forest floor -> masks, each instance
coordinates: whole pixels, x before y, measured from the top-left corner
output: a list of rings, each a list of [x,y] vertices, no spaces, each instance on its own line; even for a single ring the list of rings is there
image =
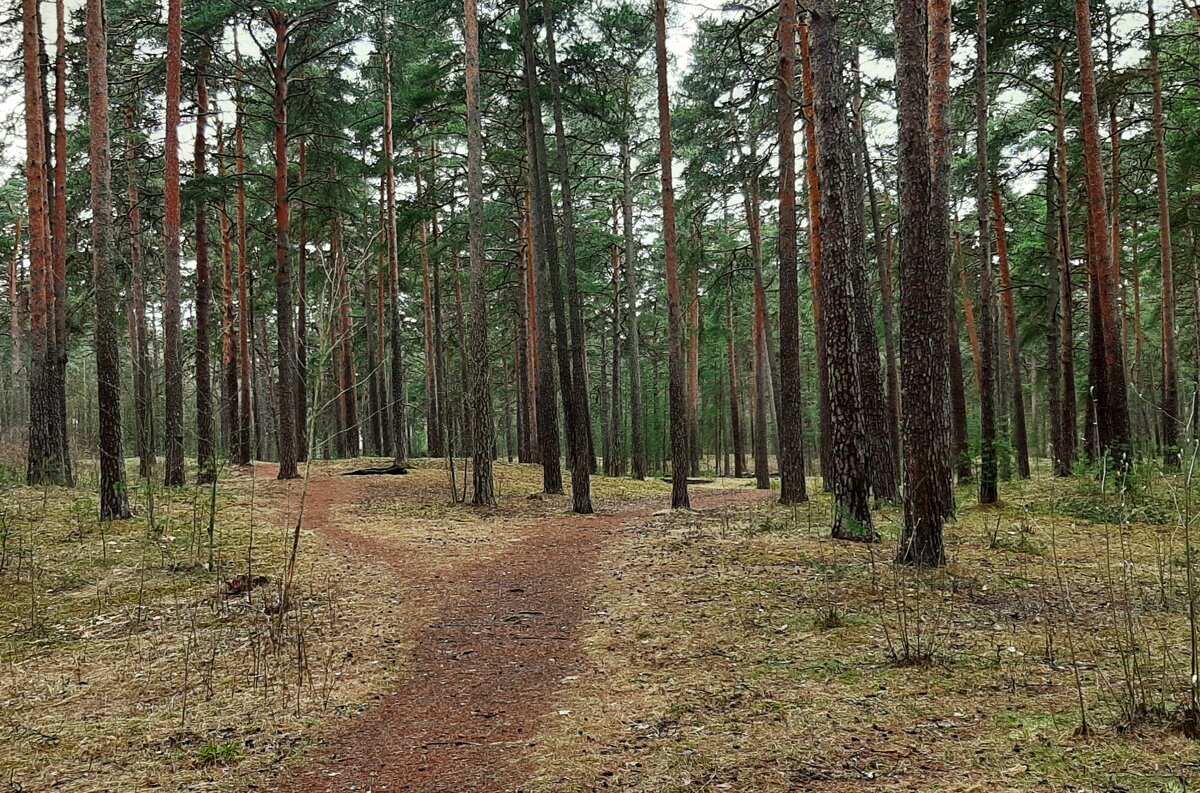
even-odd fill
[[[1005,482],[1000,506],[980,508],[970,485],[959,489],[959,519],[947,528],[949,567],[920,575],[891,565],[903,515],[897,507],[875,513],[884,542],[870,545],[830,540],[826,496],[792,510],[772,502],[696,516],[678,515],[643,524],[604,552],[605,588],[586,638],[586,669],[557,702],[559,717],[533,750],[535,773],[525,790],[758,791],[915,790],[1184,791],[1200,786],[1200,748],[1189,704],[1193,687],[1186,550],[1195,517],[1182,475],[1138,474],[1121,489],[1092,477],[1056,481],[1043,469],[1033,480]]]
[[[132,493],[139,517],[114,527],[97,525],[91,488],[38,490],[5,484],[0,498],[0,790],[571,791],[600,790],[1188,790],[1200,783],[1200,744],[1189,737],[1190,639],[1186,553],[1192,511],[1184,478],[1145,473],[1118,487],[1089,478],[1004,483],[1002,506],[978,509],[969,486],[959,491],[961,510],[947,537],[951,566],[921,575],[891,567],[900,510],[877,512],[884,543],[866,546],[827,539],[827,496],[792,510],[734,479],[694,487],[694,512],[666,513],[667,484],[595,478],[596,516],[572,517],[568,497],[541,497],[537,466],[498,465],[499,507],[481,510],[453,503],[446,468],[428,463],[401,477],[344,477],[359,463],[314,463],[309,480],[279,484],[270,465],[223,475],[219,487],[170,492],[143,487]],[[288,561],[300,502],[305,509],[294,576],[288,585]]]

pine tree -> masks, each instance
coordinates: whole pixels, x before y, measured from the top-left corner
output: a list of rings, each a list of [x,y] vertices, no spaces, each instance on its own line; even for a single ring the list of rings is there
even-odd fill
[[[120,370],[117,332],[118,292],[115,268],[110,258],[112,229],[111,158],[109,128],[108,40],[103,0],[89,0],[87,7],[88,116],[90,147],[93,276],[96,301],[95,340],[100,431],[100,520],[122,520],[130,517],[125,474],[122,441]]]
[[[470,282],[470,303],[471,315],[470,336],[471,358],[470,387],[474,396],[472,427],[474,431],[472,468],[473,482],[472,503],[478,506],[491,506],[496,502],[492,465],[495,449],[488,340],[485,241],[482,152],[483,145],[480,98],[479,49],[479,30],[475,0],[465,0],[465,53],[468,177]]]
[[[796,8],[794,0],[781,0],[778,31],[780,46],[779,69],[776,81],[776,100],[778,108],[779,152],[780,163],[778,256],[779,262],[779,336],[781,408],[779,417],[780,453],[779,463],[781,482],[780,503],[796,504],[807,500],[803,442],[803,425],[802,378],[800,368],[799,299],[798,291],[794,137],[795,116],[794,93],[796,26]]]
[[[660,150],[659,163],[662,186],[662,200],[664,253],[667,290],[669,373],[670,441],[672,466],[672,492],[671,505],[673,509],[689,509],[688,472],[689,468],[687,412],[685,389],[684,354],[682,346],[683,324],[676,229],[675,202],[672,167],[671,115],[667,80],[666,13],[665,0],[656,0],[655,18],[657,81]]]
[[[948,417],[945,404],[949,389],[949,367],[947,361],[947,267],[933,243],[929,214],[933,198],[930,169],[930,138],[928,130],[930,80],[926,54],[927,6],[923,0],[896,0],[896,85],[899,127],[898,161],[901,300],[901,374],[904,448],[905,452],[904,532],[898,547],[898,562],[921,566],[937,566],[945,563],[943,528],[946,513],[945,496],[950,478]]]

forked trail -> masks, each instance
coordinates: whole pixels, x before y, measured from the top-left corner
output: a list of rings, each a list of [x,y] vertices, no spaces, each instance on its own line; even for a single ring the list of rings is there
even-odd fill
[[[412,654],[405,662],[405,675],[396,689],[347,722],[310,752],[303,765],[272,789],[298,793],[334,791],[518,791],[528,770],[523,761],[527,747],[554,708],[555,696],[566,677],[582,673],[583,659],[578,640],[596,587],[602,579],[602,551],[621,531],[648,522],[663,501],[627,502],[618,510],[583,518],[565,516],[536,519],[516,527],[506,522],[498,530],[515,535],[498,557],[451,566],[424,564],[429,552],[386,542],[355,532],[353,512],[347,508],[369,492],[378,495],[398,486],[396,478],[322,476],[309,482],[305,523],[338,549],[396,579],[397,594],[436,604],[413,637]],[[693,506],[704,509],[763,499],[762,491],[696,491]]]

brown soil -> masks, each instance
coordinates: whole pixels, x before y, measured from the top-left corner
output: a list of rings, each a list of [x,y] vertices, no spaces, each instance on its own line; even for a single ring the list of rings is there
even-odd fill
[[[427,623],[417,631],[402,684],[344,724],[310,751],[303,764],[272,789],[296,793],[343,791],[503,791],[519,789],[526,775],[525,750],[553,710],[555,695],[566,677],[581,673],[582,657],[577,643],[593,591],[604,573],[597,569],[602,548],[624,530],[649,521],[662,502],[630,502],[618,510],[587,517],[562,516],[535,520],[515,530],[518,535],[499,557],[454,565],[432,564],[428,550],[393,546],[354,532],[352,519],[339,516],[369,492],[385,492],[397,480],[390,478],[322,476],[309,482],[304,522],[340,552],[353,555],[394,578],[401,595],[434,605]],[[700,510],[763,499],[762,491],[695,491],[692,499]]]

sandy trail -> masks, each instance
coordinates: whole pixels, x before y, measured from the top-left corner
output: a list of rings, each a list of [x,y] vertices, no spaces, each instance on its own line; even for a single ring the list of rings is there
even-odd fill
[[[316,531],[338,551],[375,566],[396,580],[397,589],[436,606],[416,634],[406,676],[395,690],[340,727],[322,743],[311,749],[304,763],[272,789],[298,793],[345,791],[518,791],[527,774],[524,751],[553,710],[554,699],[565,677],[581,673],[584,658],[578,643],[601,572],[602,550],[623,531],[651,520],[663,502],[627,502],[617,510],[581,518],[567,515],[535,519],[517,526],[502,521],[500,531],[518,534],[500,555],[484,562],[464,561],[449,567],[428,563],[428,550],[389,544],[355,531],[352,506],[369,494],[380,495],[399,485],[393,477],[313,476],[305,503],[305,526]],[[693,505],[701,510],[764,499],[763,491],[693,491]]]

